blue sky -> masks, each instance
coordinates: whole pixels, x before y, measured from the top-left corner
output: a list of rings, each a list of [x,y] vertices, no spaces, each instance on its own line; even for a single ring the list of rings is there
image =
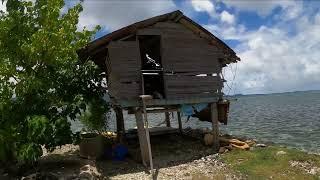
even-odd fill
[[[226,67],[224,71],[224,76],[228,81],[228,85],[224,90],[226,94],[240,93],[244,94],[261,93],[272,93],[292,91],[320,89],[320,1],[316,0],[303,1],[289,0],[185,0],[155,0],[151,1],[147,0],[84,0],[83,5],[84,11],[80,14],[79,28],[85,26],[89,29],[99,24],[104,28],[96,36],[101,36],[112,31],[135,22],[179,9],[186,15],[207,29],[226,43],[236,51],[237,55],[241,58],[241,62]],[[71,0],[66,3],[70,5],[80,1],[76,0]],[[0,5],[0,10],[4,9],[4,5]]]

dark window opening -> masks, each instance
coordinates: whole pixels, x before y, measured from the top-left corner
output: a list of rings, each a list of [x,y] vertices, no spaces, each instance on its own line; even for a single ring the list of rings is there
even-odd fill
[[[139,40],[140,52],[141,57],[142,61],[142,69],[145,70],[161,70],[162,68],[161,60],[160,45],[161,47],[160,40],[161,40],[159,35],[143,35],[138,37]]]
[[[161,71],[156,72],[154,71],[148,71],[144,70],[146,71],[142,71],[144,83],[144,94],[151,95],[152,95],[154,99],[164,99],[164,87],[163,76],[163,72]]]
[[[154,99],[161,99],[165,98],[164,87],[163,72],[161,60],[161,40],[160,36],[156,35],[141,35],[143,36],[138,36],[142,66],[142,71],[143,80],[144,94],[151,95],[152,95]]]

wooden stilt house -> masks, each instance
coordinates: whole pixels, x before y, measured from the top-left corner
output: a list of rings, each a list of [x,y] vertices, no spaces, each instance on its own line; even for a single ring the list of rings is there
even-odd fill
[[[92,58],[99,66],[105,69],[107,75],[108,91],[117,116],[117,130],[119,135],[124,132],[124,125],[122,111],[125,109],[135,113],[143,162],[145,163],[149,162],[151,151],[149,139],[147,121],[146,123],[147,113],[160,112],[166,113],[167,122],[167,126],[170,126],[168,112],[175,111],[178,113],[179,125],[179,129],[182,130],[180,110],[181,105],[186,104],[208,103],[211,104],[211,115],[215,140],[215,148],[218,148],[218,116],[216,103],[223,95],[222,91],[224,79],[221,76],[222,68],[226,66],[230,63],[235,63],[240,60],[234,51],[223,42],[208,31],[184,15],[179,11],[175,11],[170,13],[154,17],[128,26],[115,31],[91,42],[78,53],[82,59]]]

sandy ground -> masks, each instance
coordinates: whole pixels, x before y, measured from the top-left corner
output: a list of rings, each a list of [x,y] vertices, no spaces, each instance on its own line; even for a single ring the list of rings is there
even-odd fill
[[[204,145],[197,139],[174,134],[170,135],[164,135],[151,137],[153,155],[155,170],[153,176],[148,169],[143,166],[139,160],[139,146],[136,139],[129,142],[130,146],[129,150],[130,156],[124,161],[100,160],[89,160],[78,157],[78,146],[72,145],[65,145],[51,153],[46,153],[41,159],[35,170],[36,174],[33,172],[27,173],[23,179],[36,179],[35,176],[50,179],[136,179],[242,179],[237,173],[231,171],[220,159],[218,154],[214,154],[213,148]]]

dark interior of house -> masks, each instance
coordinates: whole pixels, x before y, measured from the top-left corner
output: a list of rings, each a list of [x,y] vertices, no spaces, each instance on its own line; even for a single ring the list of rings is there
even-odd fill
[[[158,35],[144,35],[142,36],[138,36],[142,66],[142,72],[144,83],[144,94],[151,95],[152,95],[154,99],[163,99],[165,96],[164,90],[163,73],[162,65],[161,60],[161,37]]]

